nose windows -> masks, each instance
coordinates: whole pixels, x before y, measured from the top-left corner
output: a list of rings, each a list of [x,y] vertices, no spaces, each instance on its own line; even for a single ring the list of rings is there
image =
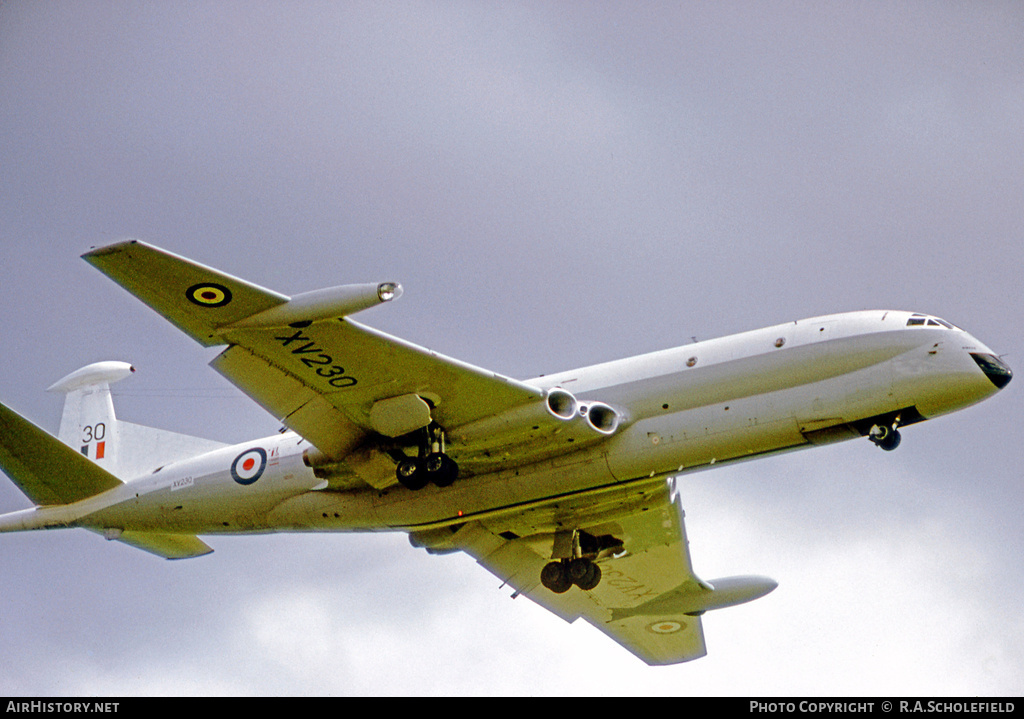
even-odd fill
[[[957,329],[955,326],[939,318],[918,314],[914,314],[907,320],[907,327],[919,326],[940,327],[947,329]]]

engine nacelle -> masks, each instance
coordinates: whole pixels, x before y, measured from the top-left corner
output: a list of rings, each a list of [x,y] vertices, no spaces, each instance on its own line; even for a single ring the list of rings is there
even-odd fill
[[[478,420],[458,428],[453,433],[453,437],[464,443],[471,444],[479,442],[493,443],[498,446],[513,445],[519,444],[536,436],[553,431],[574,420],[577,416],[579,404],[572,394],[558,387],[549,391],[542,402],[531,403],[500,414]]]
[[[606,403],[594,401],[581,402],[569,391],[556,387],[547,391],[543,400],[473,422],[450,432],[450,438],[458,443],[460,455],[467,459],[489,457],[501,462],[505,453],[528,448],[538,459],[568,453],[613,434],[620,428],[624,418],[620,412]]]
[[[617,430],[622,416],[613,408],[605,403],[597,402],[593,402],[580,407],[580,412],[585,415],[589,427],[600,434],[605,435],[611,435]]]

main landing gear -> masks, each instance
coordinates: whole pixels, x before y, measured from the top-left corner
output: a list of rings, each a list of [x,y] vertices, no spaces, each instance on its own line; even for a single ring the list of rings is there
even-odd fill
[[[891,451],[897,448],[901,440],[901,436],[897,428],[899,425],[899,417],[897,417],[891,426],[877,424],[872,426],[868,434],[868,439],[884,450]]]
[[[551,591],[560,594],[566,592],[574,585],[585,591],[589,591],[597,587],[603,575],[596,559],[620,555],[624,549],[622,540],[612,535],[594,536],[582,530],[576,530],[572,532],[560,532],[555,535],[553,555],[556,559],[550,562],[542,569],[540,578],[542,585]]]
[[[440,452],[432,452],[423,457],[407,458],[400,461],[396,468],[396,475],[399,482],[408,489],[419,490],[432,483],[439,487],[446,487],[451,485],[458,476],[458,466],[449,456]]]
[[[403,486],[411,490],[419,490],[431,483],[439,487],[448,487],[458,478],[458,464],[444,452],[444,436],[442,431],[433,426],[424,429],[425,439],[416,458],[403,457],[396,466],[396,477]]]
[[[588,591],[594,589],[599,584],[602,574],[599,566],[592,560],[580,557],[575,559],[564,559],[548,563],[542,570],[540,578],[543,585],[551,591],[560,594],[569,590],[574,584],[583,590]]]

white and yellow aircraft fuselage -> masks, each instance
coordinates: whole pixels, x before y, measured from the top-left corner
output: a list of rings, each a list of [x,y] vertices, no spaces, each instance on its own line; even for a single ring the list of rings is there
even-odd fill
[[[228,346],[212,365],[281,420],[289,431],[232,447],[124,422],[114,416],[109,387],[135,370],[124,362],[103,362],[80,369],[50,388],[67,396],[58,441],[0,405],[0,465],[38,506],[0,516],[0,531],[84,527],[167,558],[186,558],[213,551],[195,535],[289,531],[401,531],[430,552],[466,551],[509,584],[569,621],[583,616],[650,664],[673,663],[704,655],[701,613],[761,597],[775,587],[773,580],[754,576],[704,582],[691,569],[679,506],[666,481],[676,475],[773,453],[862,437],[888,451],[899,445],[901,428],[974,404],[1004,387],[1013,375],[1002,359],[970,334],[936,317],[901,311],[863,311],[813,318],[528,380],[513,380],[445,357],[357,324],[346,316],[401,293],[394,283],[346,286],[288,298],[137,241],[92,251],[86,258],[204,345]]]

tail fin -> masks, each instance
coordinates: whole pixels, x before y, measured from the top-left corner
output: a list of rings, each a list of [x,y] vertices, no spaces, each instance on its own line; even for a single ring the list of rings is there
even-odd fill
[[[136,371],[129,363],[109,361],[91,364],[68,375],[50,387],[48,391],[65,393],[65,401],[58,435],[59,439],[117,476],[116,466],[118,435],[113,405],[109,385],[122,379]]]
[[[131,375],[136,369],[126,362],[108,361],[91,364],[73,372],[50,387],[48,391],[65,393],[65,398],[58,438],[67,445],[76,450],[116,477],[126,480],[175,461],[195,456],[226,446],[219,442],[121,421],[116,418],[109,385]]]

